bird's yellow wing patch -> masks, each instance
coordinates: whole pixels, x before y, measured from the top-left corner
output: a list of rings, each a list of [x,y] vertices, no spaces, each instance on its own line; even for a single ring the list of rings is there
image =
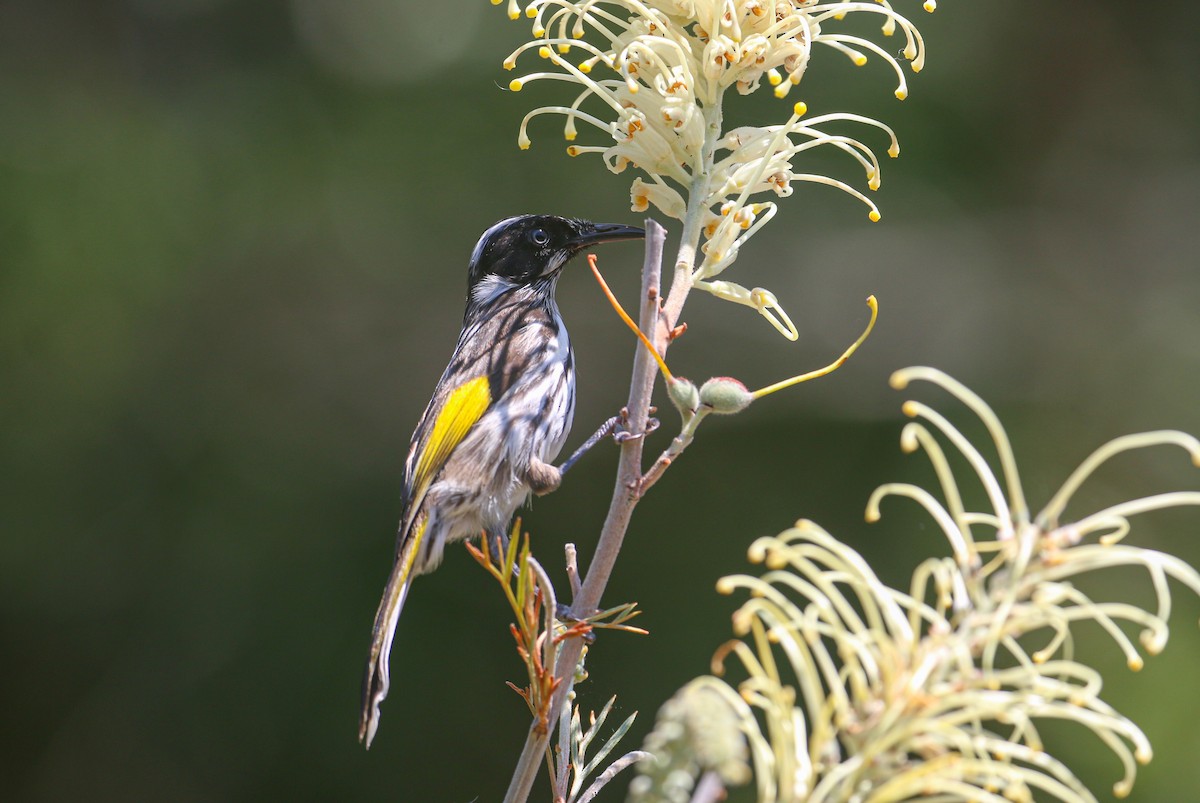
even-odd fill
[[[416,465],[413,480],[414,489],[423,489],[445,462],[470,429],[482,416],[491,404],[490,386],[486,376],[481,376],[464,383],[453,390],[438,413],[427,441]]]

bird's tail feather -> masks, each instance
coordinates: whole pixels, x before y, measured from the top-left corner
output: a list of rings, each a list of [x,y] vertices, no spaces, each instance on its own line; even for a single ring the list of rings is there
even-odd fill
[[[396,628],[412,579],[412,569],[415,557],[420,546],[428,520],[423,520],[418,523],[413,536],[404,540],[380,602],[373,625],[371,646],[362,689],[362,707],[359,726],[359,741],[369,749],[377,730],[380,718],[380,705],[387,696],[390,685],[389,661],[391,649]]]

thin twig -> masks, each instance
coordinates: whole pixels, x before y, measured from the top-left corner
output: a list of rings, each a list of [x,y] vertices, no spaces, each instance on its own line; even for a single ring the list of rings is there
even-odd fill
[[[573,599],[579,595],[581,587],[581,582],[578,567],[577,549],[575,543],[568,543],[564,546],[566,561],[566,571],[568,578]]]
[[[554,780],[554,792],[555,800],[566,799],[569,789],[571,758],[571,749],[570,706],[564,705],[560,713],[558,726],[559,736],[557,763],[557,776]]]
[[[584,619],[596,610],[611,574],[638,497],[636,492],[641,479],[641,467],[644,438],[635,437],[644,431],[654,384],[656,364],[639,342],[635,347],[630,393],[627,406],[630,432],[635,436],[622,443],[617,478],[611,503],[594,555],[579,591],[574,597],[571,612],[575,619]],[[665,229],[649,218],[646,222],[645,253],[642,276],[642,300],[639,322],[641,329],[664,350],[673,321],[665,320],[661,313],[660,278]],[[548,743],[548,734],[539,733],[535,722],[530,726],[525,743],[505,798],[505,803],[524,803],[528,798]],[[551,706],[548,721],[555,721],[573,682],[574,675],[583,647],[582,639],[567,640],[558,659],[557,671],[562,679]]]
[[[663,452],[647,472],[644,476],[639,488],[639,493],[643,494],[656,483],[670,466],[679,452],[683,452],[681,448],[673,452],[669,449]]]
[[[649,352],[636,343],[628,405],[630,431],[633,436],[622,445],[616,484],[608,513],[596,549],[579,594],[573,599],[572,612],[577,619],[585,618],[597,609],[621,547],[637,497],[635,491],[641,478],[641,466],[644,438],[636,437],[644,432],[655,379],[656,365]],[[666,230],[649,218],[646,222],[646,250],[643,268],[642,299],[639,327],[655,341],[671,328],[664,325],[660,313],[660,267]]]

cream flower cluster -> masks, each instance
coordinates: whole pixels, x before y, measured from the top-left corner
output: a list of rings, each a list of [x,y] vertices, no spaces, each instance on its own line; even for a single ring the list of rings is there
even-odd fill
[[[645,173],[632,181],[631,196],[633,211],[657,210],[684,223],[686,242],[691,222],[701,254],[690,263],[694,287],[757,308],[793,340],[796,331],[769,292],[714,279],[737,258],[740,247],[776,214],[775,198],[789,196],[798,181],[825,184],[845,191],[869,206],[871,220],[879,220],[879,210],[865,194],[839,179],[804,171],[793,164],[807,151],[824,145],[841,151],[864,170],[868,189],[879,187],[881,165],[873,149],[859,139],[829,129],[844,124],[880,128],[889,139],[888,155],[895,157],[900,150],[891,128],[871,119],[844,112],[807,117],[805,103],[794,103],[784,124],[723,130],[722,99],[728,88],[747,95],[766,82],[781,99],[804,77],[815,44],[834,49],[861,66],[871,53],[889,65],[897,76],[896,97],[908,95],[902,59],[916,72],[924,66],[924,46],[917,28],[887,2],[830,2],[818,0],[532,0],[523,10],[532,21],[532,38],[505,59],[505,68],[515,69],[521,56],[532,51],[549,63],[549,69],[526,74],[509,83],[514,92],[533,81],[548,80],[574,84],[578,92],[570,104],[537,107],[521,121],[519,147],[530,147],[529,123],[544,114],[562,115],[570,155],[596,153],[615,174],[632,166]],[[899,59],[876,42],[836,30],[840,21],[851,14],[878,16],[884,38],[901,32],[904,42]],[[582,123],[611,139],[601,144],[575,144]],[[520,18],[521,6],[509,0],[509,16]],[[936,3],[926,0],[923,8],[933,12]]]
[[[1070,722],[1093,734],[1117,757],[1124,771],[1112,788],[1118,798],[1130,794],[1138,766],[1152,759],[1151,745],[1136,724],[1101,699],[1102,675],[1074,655],[1078,625],[1091,622],[1110,637],[1134,671],[1166,646],[1172,601],[1169,579],[1200,595],[1200,573],[1175,556],[1124,543],[1133,516],[1160,509],[1200,506],[1200,491],[1173,491],[1125,501],[1067,521],[1063,514],[1084,482],[1110,458],[1156,445],[1180,447],[1200,467],[1200,440],[1178,431],[1156,431],[1118,438],[1100,447],[1075,470],[1042,511],[1033,516],[1026,502],[1010,442],[999,420],[982,399],[948,376],[931,368],[909,368],[891,378],[897,390],[919,380],[939,386],[977,415],[989,435],[988,451],[998,455],[999,473],[949,420],[929,406],[911,400],[902,407],[911,420],[900,436],[904,451],[926,453],[937,477],[942,498],[913,484],[888,484],[877,490],[868,503],[867,521],[879,520],[882,499],[905,496],[921,505],[948,539],[952,554],[919,563],[907,592],[886,586],[859,555],[808,520],[777,537],[758,538],[749,556],[768,570],[760,576],[738,575],[721,579],[719,591],[749,590],[751,597],[733,616],[736,635],[714,658],[715,669],[740,662],[748,676],[735,687],[715,676],[694,681],[722,694],[736,713],[751,750],[761,802],[904,801],[917,799],[1095,803],[1096,798],[1041,739],[1042,722]],[[1094,572],[1132,567],[1150,580],[1152,604],[1093,598],[1083,591]],[[970,510],[950,462],[969,467],[968,477],[986,493],[986,510]],[[1124,584],[1089,586],[1118,594]],[[1126,631],[1138,629],[1138,646]]]

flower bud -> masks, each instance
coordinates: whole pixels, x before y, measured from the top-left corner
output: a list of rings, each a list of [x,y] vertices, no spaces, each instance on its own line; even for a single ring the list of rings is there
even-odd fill
[[[734,414],[742,411],[753,401],[754,397],[739,380],[728,377],[716,377],[706,381],[699,390],[699,401],[712,412],[718,414]]]
[[[668,382],[667,388],[669,397],[673,405],[679,410],[682,415],[687,416],[694,414],[700,402],[699,391],[691,381],[682,377],[675,377],[673,381]]]

